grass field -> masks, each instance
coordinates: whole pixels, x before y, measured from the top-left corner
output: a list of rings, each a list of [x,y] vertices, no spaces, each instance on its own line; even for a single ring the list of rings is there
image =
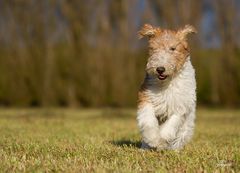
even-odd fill
[[[181,152],[169,151],[144,151],[139,148],[140,144],[140,136],[136,125],[135,116],[135,110],[114,110],[110,109],[98,110],[43,109],[32,109],[28,110],[20,109],[1,109],[0,112],[0,172],[205,172],[240,172],[240,110],[212,110],[202,109],[198,110],[197,115],[196,128],[193,140]]]

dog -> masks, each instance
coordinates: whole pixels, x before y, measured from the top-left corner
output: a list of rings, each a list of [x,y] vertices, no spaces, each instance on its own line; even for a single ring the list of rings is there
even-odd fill
[[[196,29],[192,26],[188,25],[175,31],[173,30],[162,29],[148,24],[145,24],[139,32],[139,38],[148,37],[149,41],[149,56],[146,67],[146,73],[144,81],[139,91],[138,97],[137,121],[142,137],[142,148],[147,149],[154,149],[161,150],[166,149],[179,150],[192,138],[195,122],[196,96],[196,88],[195,71],[190,60],[190,52],[187,40],[187,36],[192,33],[197,33]]]

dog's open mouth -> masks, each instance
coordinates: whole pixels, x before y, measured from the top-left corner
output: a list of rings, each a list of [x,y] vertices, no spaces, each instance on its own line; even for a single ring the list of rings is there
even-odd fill
[[[168,76],[167,75],[159,74],[158,77],[158,79],[163,80],[165,80]]]

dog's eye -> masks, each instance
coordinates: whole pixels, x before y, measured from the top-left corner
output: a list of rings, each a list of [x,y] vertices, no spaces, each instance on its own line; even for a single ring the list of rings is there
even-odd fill
[[[176,47],[170,47],[170,51],[175,51],[176,49]]]

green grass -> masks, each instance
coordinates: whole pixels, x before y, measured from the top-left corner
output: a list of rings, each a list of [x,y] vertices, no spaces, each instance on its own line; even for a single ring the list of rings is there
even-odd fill
[[[136,125],[135,114],[135,110],[113,110],[109,109],[99,110],[46,109],[42,110],[34,109],[27,110],[21,109],[10,110],[2,109],[0,112],[0,172],[186,172],[216,172],[240,172],[240,110],[214,110],[200,109],[197,113],[197,117],[195,134],[193,139],[184,149],[179,152],[171,151],[144,151],[139,148],[140,144],[140,136]]]

